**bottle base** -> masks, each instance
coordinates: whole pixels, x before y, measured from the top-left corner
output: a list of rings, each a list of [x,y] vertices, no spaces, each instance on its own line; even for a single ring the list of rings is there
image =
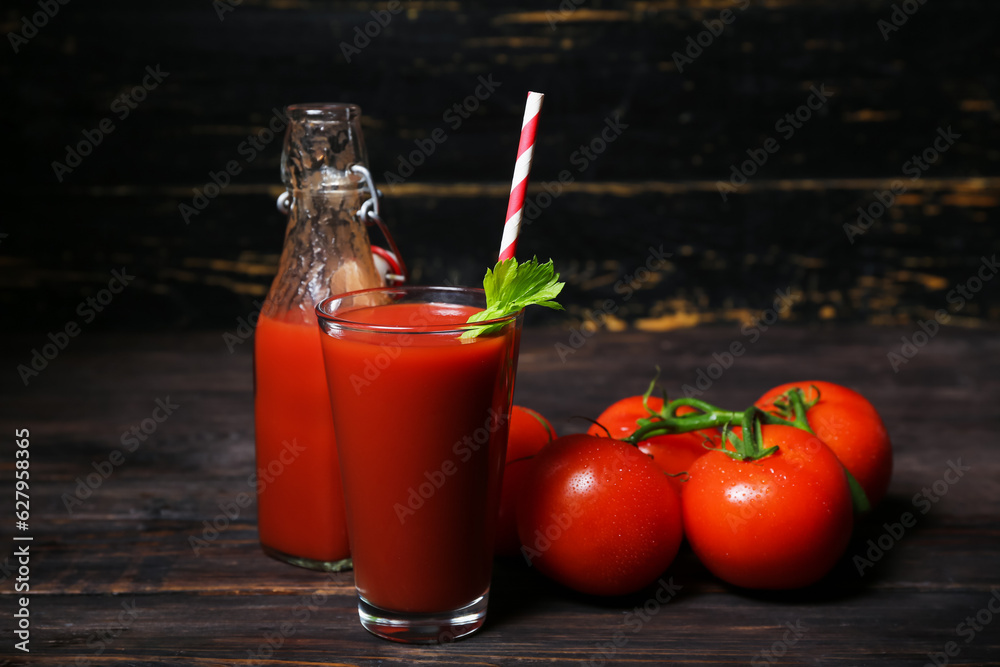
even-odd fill
[[[362,626],[371,633],[381,638],[402,643],[419,644],[434,644],[447,643],[469,635],[481,628],[485,621],[489,591],[468,605],[453,611],[426,613],[389,611],[372,605],[359,595],[358,611]]]
[[[348,571],[353,569],[352,559],[348,558],[334,561],[322,561],[291,555],[263,544],[260,545],[265,554],[279,561],[295,566],[317,571],[332,572],[337,572]]]

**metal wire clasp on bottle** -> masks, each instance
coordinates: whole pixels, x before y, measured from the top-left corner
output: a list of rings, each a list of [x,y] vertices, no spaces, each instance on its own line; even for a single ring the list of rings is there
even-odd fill
[[[384,277],[388,286],[400,285],[408,280],[408,272],[397,245],[380,213],[380,200],[382,193],[376,187],[370,170],[360,164],[350,166],[349,171],[362,177],[365,183],[364,189],[369,192],[369,198],[365,200],[356,215],[368,226],[374,225],[379,229],[389,246],[389,249],[372,244],[372,253],[376,266]],[[292,193],[286,190],[277,199],[277,210],[287,216],[291,212]]]

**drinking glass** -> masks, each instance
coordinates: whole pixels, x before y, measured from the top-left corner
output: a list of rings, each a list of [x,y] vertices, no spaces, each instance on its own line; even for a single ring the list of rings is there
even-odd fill
[[[522,321],[521,313],[468,325],[469,315],[486,307],[482,289],[446,287],[384,287],[353,292],[326,299],[316,307],[337,444],[362,626],[380,637],[408,643],[434,643],[452,640],[476,631],[485,621],[492,564],[493,546]],[[482,332],[476,337],[461,336],[470,330]]]

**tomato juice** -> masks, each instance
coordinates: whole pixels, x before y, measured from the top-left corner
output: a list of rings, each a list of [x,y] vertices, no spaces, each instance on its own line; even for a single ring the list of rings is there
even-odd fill
[[[280,317],[260,315],[255,334],[255,415],[259,536],[263,549],[270,554],[288,562],[311,561],[310,568],[348,558],[350,553],[334,430],[323,365],[320,337],[314,314],[292,311]]]
[[[338,444],[357,587],[362,600],[380,609],[417,613],[454,611],[487,595],[491,573],[493,544],[508,430],[519,339],[520,319],[509,318],[499,331],[464,340],[458,336],[469,316],[480,308],[444,303],[400,303],[338,310],[323,325],[322,345]]]

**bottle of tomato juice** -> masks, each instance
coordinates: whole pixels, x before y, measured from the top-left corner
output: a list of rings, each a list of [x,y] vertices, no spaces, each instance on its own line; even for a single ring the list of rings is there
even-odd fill
[[[314,306],[329,295],[383,285],[383,280],[375,266],[366,227],[358,214],[364,199],[375,194],[364,189],[365,179],[351,168],[368,165],[357,106],[343,104],[290,106],[281,164],[282,179],[286,186],[289,218],[278,272],[270,288],[256,329],[254,353],[254,396],[259,540],[265,553],[280,560],[306,568],[334,571],[350,566],[350,552],[332,417]]]

